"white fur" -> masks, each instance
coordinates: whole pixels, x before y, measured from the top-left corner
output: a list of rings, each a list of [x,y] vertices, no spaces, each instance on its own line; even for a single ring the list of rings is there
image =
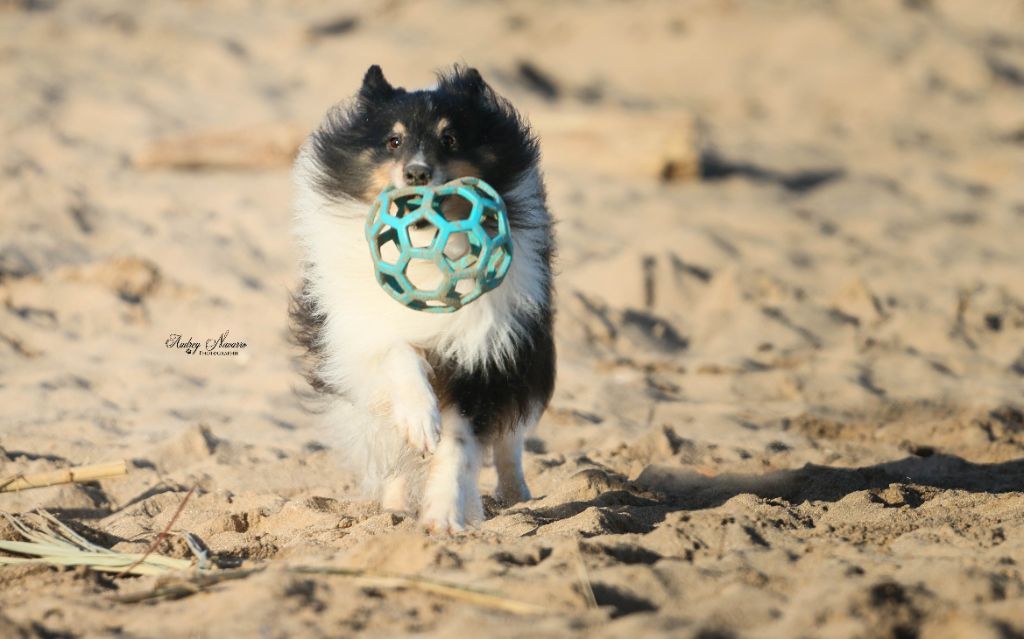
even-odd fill
[[[305,255],[308,294],[325,320],[322,336],[326,355],[318,374],[325,382],[349,392],[348,400],[337,400],[325,414],[333,429],[337,429],[344,452],[372,494],[386,496],[387,508],[406,504],[410,480],[425,473],[423,453],[434,452],[424,497],[423,518],[428,524],[448,530],[458,529],[481,512],[476,484],[480,461],[479,444],[471,433],[465,438],[466,420],[449,410],[442,420],[429,381],[429,368],[421,353],[431,348],[471,373],[488,363],[501,367],[510,360],[517,339],[527,338],[518,317],[539,313],[549,302],[542,255],[547,250],[549,221],[539,170],[528,171],[507,196],[528,209],[527,228],[513,230],[513,263],[502,285],[454,314],[432,314],[408,309],[395,302],[377,284],[364,234],[364,224],[369,206],[359,201],[329,199],[314,188],[317,168],[307,143],[295,163],[295,234]],[[513,459],[512,464],[521,481],[521,466]]]
[[[478,485],[478,479],[482,458],[481,444],[476,438],[468,421],[454,407],[444,410],[444,422],[443,435],[436,453],[431,460],[422,501],[421,519],[428,529],[438,532],[456,532],[483,519],[483,510]]]

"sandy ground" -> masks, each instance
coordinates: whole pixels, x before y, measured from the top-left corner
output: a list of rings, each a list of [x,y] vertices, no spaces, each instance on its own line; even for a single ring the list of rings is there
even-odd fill
[[[352,3],[328,8],[293,2],[136,2],[7,0],[0,11],[0,476],[127,458],[130,475],[97,483],[0,494],[0,509],[15,513],[42,506],[116,549],[140,551],[165,527],[190,486],[199,487],[173,528],[194,533],[224,565],[270,565],[266,572],[179,600],[117,605],[112,597],[151,589],[155,578],[113,579],[84,570],[0,568],[0,636],[247,637],[422,635],[642,637],[1024,637],[1024,5],[1018,0],[595,2]],[[425,86],[433,69],[457,60],[472,63],[534,120],[543,137],[552,210],[559,219],[559,389],[526,455],[527,475],[538,499],[504,511],[491,502],[482,529],[452,538],[436,538],[356,497],[324,430],[296,403],[285,308],[298,268],[289,233],[287,157],[295,141],[376,62],[399,85]],[[296,575],[287,566],[349,567],[427,576],[543,606],[547,613],[519,615],[416,590],[372,586],[340,576]],[[164,346],[170,334],[204,341],[224,333],[247,344],[237,357],[202,357]],[[187,556],[177,536],[160,550]]]

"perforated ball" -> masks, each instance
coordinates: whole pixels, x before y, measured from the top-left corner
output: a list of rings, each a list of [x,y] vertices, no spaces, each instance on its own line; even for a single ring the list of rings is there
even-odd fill
[[[512,242],[505,204],[491,186],[476,178],[460,178],[442,185],[385,189],[376,199],[367,218],[365,230],[377,281],[392,298],[411,309],[434,313],[454,312],[500,285],[509,270],[512,260]]]

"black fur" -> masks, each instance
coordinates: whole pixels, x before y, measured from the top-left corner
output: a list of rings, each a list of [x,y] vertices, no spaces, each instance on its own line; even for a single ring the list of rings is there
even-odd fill
[[[326,318],[324,314],[318,312],[314,301],[308,293],[309,282],[304,279],[299,291],[291,294],[289,302],[290,333],[291,343],[301,348],[303,352],[298,363],[305,379],[316,394],[339,394],[339,389],[335,388],[319,375],[318,366],[324,356],[324,347],[321,336]],[[313,399],[307,395],[305,399]]]
[[[472,423],[474,433],[481,438],[489,438],[516,427],[530,411],[546,407],[552,395],[555,380],[556,354],[551,328],[551,312],[545,312],[543,316],[528,324],[528,336],[517,342],[511,364],[500,366],[489,362],[482,370],[468,372],[439,357],[436,353],[428,353],[428,360],[432,365],[434,390],[442,406],[453,405]]]

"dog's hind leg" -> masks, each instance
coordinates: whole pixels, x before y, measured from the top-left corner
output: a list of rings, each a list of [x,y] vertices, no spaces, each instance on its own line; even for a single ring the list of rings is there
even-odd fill
[[[431,532],[446,533],[457,532],[484,518],[478,484],[482,453],[482,448],[468,420],[454,407],[447,407],[442,414],[442,427],[441,438],[430,462],[421,508],[421,521]]]
[[[531,499],[531,494],[525,479],[522,463],[522,456],[526,434],[537,418],[532,418],[512,429],[502,433],[494,439],[493,448],[493,458],[498,477],[498,481],[495,497],[504,506]]]

